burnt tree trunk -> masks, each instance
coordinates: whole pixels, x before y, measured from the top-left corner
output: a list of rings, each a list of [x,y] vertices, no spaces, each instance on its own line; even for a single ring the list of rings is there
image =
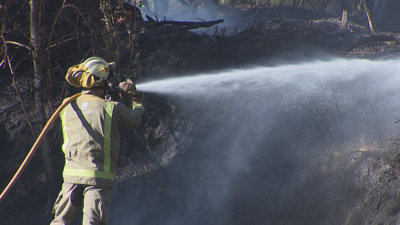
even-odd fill
[[[30,15],[30,30],[32,50],[33,61],[34,67],[34,77],[35,99],[36,110],[39,132],[43,129],[46,123],[44,105],[44,90],[45,76],[43,67],[42,42],[40,32],[40,0],[31,0],[30,3],[31,8]],[[40,152],[41,152],[46,179],[48,199],[48,207],[54,202],[56,195],[55,189],[55,185],[52,167],[52,162],[51,155],[48,138],[45,136],[43,140],[40,148]]]
[[[366,14],[368,21],[369,27],[371,31],[371,32],[375,32],[376,31],[375,28],[375,23],[374,18],[371,12],[370,8],[367,3],[366,0],[363,0],[363,3]]]

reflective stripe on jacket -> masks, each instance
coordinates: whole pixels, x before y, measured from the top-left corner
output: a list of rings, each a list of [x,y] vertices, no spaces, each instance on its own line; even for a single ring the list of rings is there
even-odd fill
[[[101,92],[94,90],[89,91],[84,91],[82,95],[75,101],[68,105],[61,113],[64,141],[62,148],[65,155],[65,163],[63,175],[64,182],[71,183],[93,185],[99,185],[112,187],[114,185],[116,161],[118,156],[120,141],[119,126],[123,126],[129,128],[138,129],[141,125],[144,112],[143,106],[138,105],[132,109],[127,108],[123,104],[106,100],[101,97]]]

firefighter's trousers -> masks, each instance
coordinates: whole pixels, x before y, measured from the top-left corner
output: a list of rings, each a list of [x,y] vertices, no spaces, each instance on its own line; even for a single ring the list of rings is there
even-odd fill
[[[75,184],[67,183],[63,183],[61,191],[55,203],[53,210],[55,217],[51,224],[52,225],[69,225],[83,204],[83,225],[106,225],[108,218],[111,201],[112,187],[104,187],[88,185]]]

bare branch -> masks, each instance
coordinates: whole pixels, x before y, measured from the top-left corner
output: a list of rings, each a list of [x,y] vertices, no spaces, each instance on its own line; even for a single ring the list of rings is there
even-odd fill
[[[11,62],[12,59],[9,58],[9,55],[7,55],[7,59],[9,67],[12,75],[13,73],[14,75],[14,72]]]
[[[32,51],[31,47],[28,46],[18,42],[12,41],[5,41],[6,44],[13,44],[18,46],[23,47],[30,51]]]
[[[32,125],[27,113],[23,102],[19,91],[18,86],[15,80],[15,74],[13,74],[13,78],[12,78],[14,85],[14,87],[18,96],[19,100],[20,103],[26,118],[31,130],[33,136],[36,140],[36,136]]]
[[[74,8],[85,21],[87,25],[88,24],[89,25],[89,23],[83,15],[81,11],[75,6],[70,4],[66,5],[64,5],[66,1],[64,1],[63,6],[60,11],[57,15],[57,16],[53,24],[52,29],[49,35],[48,48],[45,50],[47,51],[51,48],[55,46],[53,45],[51,45],[51,38],[56,24],[60,16],[62,11],[67,8],[70,7]],[[93,35],[95,39],[99,46],[101,46],[96,36],[92,34],[94,33],[91,27],[90,26],[88,26],[91,32],[91,35]]]
[[[76,37],[72,37],[72,38],[67,39],[54,44],[50,46],[49,45],[49,49],[57,46],[63,43],[76,39]]]
[[[9,106],[5,108],[0,111],[0,115],[4,113],[13,108],[21,103],[22,102],[18,102],[13,105]]]

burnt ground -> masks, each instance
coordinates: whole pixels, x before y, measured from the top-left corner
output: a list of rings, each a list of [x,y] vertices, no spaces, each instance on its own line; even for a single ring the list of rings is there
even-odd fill
[[[271,66],[290,64],[298,64],[315,60],[328,60],[335,57],[348,58],[362,58],[374,60],[396,59],[399,54],[399,34],[386,32],[374,33],[370,32],[363,18],[351,18],[347,27],[340,30],[340,16],[335,17],[307,10],[288,8],[268,8],[259,13],[256,20],[248,20],[234,21],[232,25],[221,26],[201,32],[183,31],[149,37],[136,44],[137,60],[132,61],[132,55],[122,53],[118,63],[123,78],[129,77],[139,81],[236,68],[248,68],[256,65]],[[164,209],[179,203],[173,198],[180,195],[166,195],[171,190],[185,190],[185,184],[179,176],[174,176],[169,172],[183,168],[179,162],[188,162],[191,157],[202,157],[201,153],[190,151],[196,143],[196,138],[204,135],[213,118],[195,126],[189,121],[184,120],[185,109],[179,108],[171,101],[150,94],[145,96],[149,117],[146,127],[140,131],[124,135],[121,148],[121,157],[119,162],[118,193],[114,198],[115,206],[119,208],[125,204],[124,199],[133,198],[143,206],[154,207],[154,212],[148,212],[137,224],[163,224],[163,216],[170,212]],[[325,171],[311,176],[317,181],[322,177],[331,175],[329,171],[335,171],[339,174],[353,173],[355,169],[354,164],[350,166],[343,163],[350,159],[361,165],[367,161],[368,168],[357,174],[360,183],[355,184],[347,178],[338,178],[335,182],[345,185],[353,197],[331,205],[343,208],[337,216],[331,216],[324,222],[315,215],[318,211],[318,201],[303,201],[315,212],[310,212],[306,210],[285,208],[277,211],[287,221],[301,220],[306,224],[396,224],[400,209],[398,198],[398,180],[399,162],[396,156],[398,144],[394,138],[386,142],[384,153],[360,150],[347,154],[337,155],[333,153],[320,159],[337,162],[324,165]],[[15,83],[9,78],[2,82],[0,118],[1,162],[1,172],[0,187],[4,188],[21,163],[34,141],[28,119],[35,126],[35,117],[30,85],[32,81],[25,78],[30,70],[20,70]],[[42,168],[40,155],[36,154],[12,191],[0,206],[0,221],[4,224],[45,224],[51,221],[52,216],[49,212],[46,196],[46,181]],[[52,78],[54,82],[53,91],[48,93],[48,112],[52,112],[65,95],[78,91],[64,86],[63,73],[56,71]],[[253,208],[245,202],[232,211],[239,213],[245,211],[245,217],[232,217],[237,219],[229,224],[243,224],[251,221],[255,224],[261,219],[267,220],[268,215],[263,215],[263,209]],[[59,151],[62,141],[61,129],[58,121],[48,134],[51,140],[56,168],[54,172],[61,174],[63,159]],[[59,53],[54,57],[62,66],[62,72],[70,65],[75,64],[74,58],[59,59],[63,56]],[[254,11],[238,10],[236,15],[243,14],[240,18],[248,18],[254,16]],[[19,88],[24,104],[20,104],[14,86]],[[249,193],[254,202],[266,207],[262,201]],[[118,224],[131,224],[132,221],[118,221]],[[321,165],[316,163],[309,166],[318,169]],[[225,116],[223,112],[216,112],[221,117]],[[57,180],[60,184],[62,178],[58,175]],[[175,131],[180,131],[181,135],[177,137]],[[246,208],[251,208],[252,213],[247,212]],[[312,193],[322,197],[322,193]],[[279,220],[270,222],[279,224]],[[207,223],[206,219],[198,222]],[[330,211],[329,207],[322,210]]]

